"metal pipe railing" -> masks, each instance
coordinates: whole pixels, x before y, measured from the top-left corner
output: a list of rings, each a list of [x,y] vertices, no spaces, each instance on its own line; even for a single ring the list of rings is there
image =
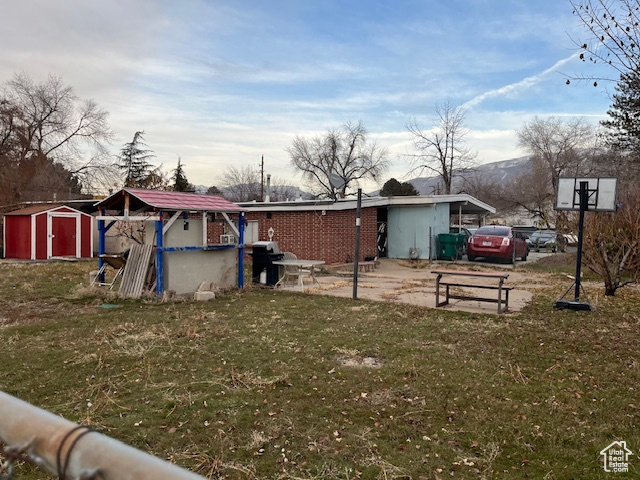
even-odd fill
[[[29,404],[5,393],[0,391],[0,441],[11,448],[14,452],[18,450],[28,459],[62,478],[116,480],[157,480],[161,479],[184,480],[200,480],[204,478],[158,458],[140,451],[102,434],[77,425],[63,418]]]

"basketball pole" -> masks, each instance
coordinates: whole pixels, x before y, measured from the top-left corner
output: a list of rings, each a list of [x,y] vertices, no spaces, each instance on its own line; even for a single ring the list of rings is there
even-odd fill
[[[579,197],[579,213],[578,236],[578,241],[576,259],[576,274],[574,282],[565,293],[553,306],[559,309],[582,310],[591,311],[592,307],[588,301],[580,301],[581,288],[581,275],[582,253],[583,242],[584,216],[585,212],[588,208],[588,201],[589,197],[588,182],[582,180],[578,189]],[[574,301],[564,300],[564,298],[575,285]],[[586,300],[586,291],[585,298]]]
[[[580,181],[579,196],[580,206],[579,213],[578,236],[576,268],[575,285],[575,293],[574,298],[576,302],[580,302],[581,274],[582,255],[583,243],[584,216],[588,206],[588,182]]]

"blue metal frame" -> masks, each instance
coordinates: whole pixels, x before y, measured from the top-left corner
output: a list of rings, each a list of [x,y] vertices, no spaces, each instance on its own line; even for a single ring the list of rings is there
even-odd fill
[[[244,240],[245,212],[240,212],[239,215],[238,227],[239,233],[238,258],[238,288],[244,288],[244,253],[245,247]]]
[[[106,232],[117,222],[113,221],[106,225],[105,224],[105,220],[98,220],[98,262],[98,270],[101,271],[104,264],[104,259],[100,256],[106,254]],[[105,274],[103,271],[99,276],[99,282],[104,283],[105,279]],[[102,209],[99,211],[101,216],[104,216],[104,210]]]
[[[236,248],[235,245],[207,245],[205,246],[193,246],[171,247],[164,247],[160,249],[163,252],[193,251],[203,251],[218,250]]]
[[[222,250],[224,249],[237,248],[233,245],[211,245],[197,246],[163,247],[163,228],[164,224],[163,217],[163,213],[159,212],[159,216],[155,223],[155,235],[156,239],[155,243],[156,263],[156,296],[161,297],[164,291],[163,278],[164,273],[163,256],[163,252],[194,251]],[[239,239],[238,250],[238,288],[244,288],[244,257],[245,243],[244,245],[245,216],[244,212],[240,212],[238,224]],[[104,221],[99,221],[98,227],[100,232],[99,243],[101,253],[104,253],[104,233],[116,222],[112,222],[108,227],[104,228]]]
[[[159,218],[155,221],[156,251],[156,296],[161,297],[164,289],[163,286],[163,216],[162,212],[159,212]]]

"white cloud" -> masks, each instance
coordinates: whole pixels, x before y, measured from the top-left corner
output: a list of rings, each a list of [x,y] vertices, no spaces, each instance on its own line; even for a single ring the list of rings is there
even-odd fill
[[[4,47],[0,51],[0,84],[22,70],[39,82],[49,73],[57,74],[83,98],[92,98],[111,113],[110,122],[117,135],[113,147],[114,154],[139,130],[145,130],[147,143],[158,155],[157,162],[172,170],[180,154],[190,182],[213,186],[227,165],[256,164],[263,154],[270,174],[282,178],[294,178],[285,150],[295,135],[312,136],[348,121],[362,120],[374,137],[390,149],[391,175],[401,180],[410,167],[402,157],[412,146],[404,126],[412,116],[428,125],[437,103],[450,96],[455,103],[468,99],[469,142],[485,162],[510,158],[515,150],[515,131],[534,114],[573,114],[582,110],[589,116],[605,112],[592,93],[559,89],[542,80],[574,57],[566,58],[540,73],[522,78],[529,71],[564,54],[567,45],[561,45],[571,17],[555,0],[541,0],[543,4],[472,2],[463,12],[448,2],[417,2],[406,10],[381,0],[354,2],[246,2],[241,5],[227,0],[186,0],[180,3],[157,0],[62,1],[27,0],[5,3],[0,19]]]

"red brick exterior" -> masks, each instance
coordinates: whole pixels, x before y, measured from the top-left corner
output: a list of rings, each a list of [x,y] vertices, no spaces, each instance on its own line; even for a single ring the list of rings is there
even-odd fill
[[[270,227],[274,230],[273,240],[277,242],[280,250],[294,253],[300,258],[322,260],[329,264],[354,262],[355,224],[356,213],[355,209],[339,211],[326,210],[325,216],[321,211],[294,211],[284,212],[263,210],[263,211],[246,213],[246,221],[258,220],[259,240],[269,240],[268,231]],[[361,217],[360,248],[359,260],[363,261],[365,257],[375,257],[377,253],[377,207],[362,208]],[[223,233],[221,223],[217,222],[209,225],[208,234],[211,241]],[[271,218],[266,218],[270,212]]]

